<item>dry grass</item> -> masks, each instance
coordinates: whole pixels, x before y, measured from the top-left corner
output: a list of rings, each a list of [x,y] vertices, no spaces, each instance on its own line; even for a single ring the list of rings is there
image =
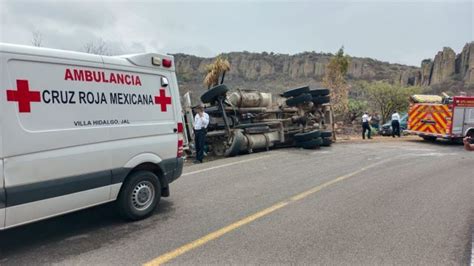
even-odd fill
[[[204,79],[204,84],[209,88],[215,86],[219,84],[219,79],[222,74],[230,70],[230,64],[228,60],[223,58],[222,56],[218,56],[213,63],[206,66],[206,69],[207,73]]]

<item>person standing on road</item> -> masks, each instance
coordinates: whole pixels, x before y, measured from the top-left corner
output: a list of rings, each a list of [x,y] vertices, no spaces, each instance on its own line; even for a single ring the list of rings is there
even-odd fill
[[[206,140],[207,128],[207,127],[209,123],[209,116],[208,114],[204,112],[204,106],[201,104],[195,108],[196,113],[194,121],[195,146],[196,152],[196,159],[193,163],[201,163],[203,162],[204,154],[204,148]]]
[[[394,139],[396,135],[399,137],[401,137],[400,126],[400,120],[401,120],[400,116],[396,110],[392,115],[391,123],[392,127],[392,136]]]
[[[469,135],[468,137],[464,138],[463,142],[464,144],[465,149],[468,151],[474,151],[474,144],[471,143],[472,139]]]
[[[362,136],[364,140],[365,138],[366,130],[367,132],[368,139],[371,139],[371,131],[370,124],[369,124],[371,119],[369,115],[368,116],[368,112],[364,112],[363,116],[362,117]]]

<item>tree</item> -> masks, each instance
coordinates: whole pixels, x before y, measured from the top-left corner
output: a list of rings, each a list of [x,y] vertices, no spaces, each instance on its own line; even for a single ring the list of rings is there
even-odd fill
[[[344,120],[349,110],[349,102],[348,98],[349,88],[345,77],[347,73],[350,61],[349,57],[346,55],[344,55],[344,47],[341,47],[337,53],[330,60],[330,61],[326,67],[325,75],[323,79],[323,84],[326,88],[330,89],[331,100],[335,114],[336,120]]]
[[[348,104],[349,118],[350,122],[352,122],[358,118],[361,117],[364,112],[368,110],[368,105],[367,101],[354,99],[350,99],[348,100]]]
[[[84,45],[82,49],[84,52],[93,54],[102,55],[109,55],[111,54],[108,48],[108,46],[106,42],[102,39],[98,39],[96,42],[92,41],[89,42]]]
[[[40,47],[42,46],[43,37],[40,31],[38,30],[33,30],[32,33],[32,38],[31,42],[33,46]]]
[[[222,74],[222,77],[220,83],[223,83],[225,75],[226,72],[230,70],[230,65],[229,61],[222,56],[221,55],[216,58],[214,62],[206,66],[206,70],[207,72],[206,76],[204,80],[204,84],[208,87],[208,89],[219,84],[219,79]]]
[[[409,97],[414,94],[418,94],[422,93],[424,89],[421,87],[403,87],[399,85],[390,84],[382,81],[378,81],[371,83],[366,83],[363,89],[367,98],[369,105],[373,110],[377,110],[380,114],[382,118],[382,121],[388,121],[392,113],[396,111],[400,112],[404,112],[408,111],[409,103]]]

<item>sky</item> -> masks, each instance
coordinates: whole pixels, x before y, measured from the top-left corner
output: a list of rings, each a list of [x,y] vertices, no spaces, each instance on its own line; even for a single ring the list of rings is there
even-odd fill
[[[82,51],[87,43],[104,41],[112,54],[124,54],[145,52],[184,53],[211,58],[219,53],[242,51],[293,54],[309,51],[335,53],[342,45],[350,56],[368,57],[384,61],[419,66],[422,59],[431,58],[446,45],[459,53],[467,42],[474,41],[474,0],[430,1],[389,0],[369,1],[247,1],[222,1],[216,2],[198,1],[127,1],[123,0],[109,1],[98,1],[84,0],[66,1],[0,0],[0,42],[31,45],[33,32],[40,33],[43,47]]]

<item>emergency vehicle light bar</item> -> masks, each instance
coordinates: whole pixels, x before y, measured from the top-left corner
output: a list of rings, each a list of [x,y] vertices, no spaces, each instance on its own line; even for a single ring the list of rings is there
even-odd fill
[[[152,64],[156,66],[162,66],[168,68],[170,68],[172,65],[172,60],[168,59],[162,59],[159,57],[152,57]]]

